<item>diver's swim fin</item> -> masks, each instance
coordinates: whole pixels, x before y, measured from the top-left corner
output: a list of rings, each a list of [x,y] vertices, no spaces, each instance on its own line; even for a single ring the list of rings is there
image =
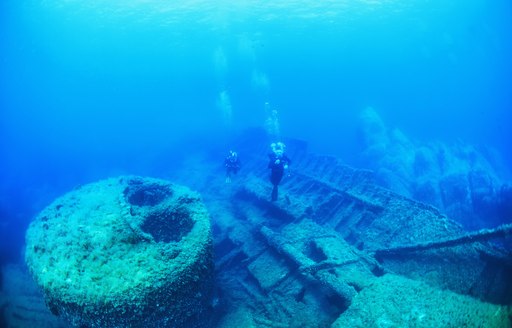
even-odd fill
[[[278,189],[277,185],[274,185],[271,196],[271,201],[276,201],[278,197]]]

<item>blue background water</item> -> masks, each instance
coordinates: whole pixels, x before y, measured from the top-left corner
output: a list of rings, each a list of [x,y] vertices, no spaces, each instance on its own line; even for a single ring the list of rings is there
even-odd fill
[[[266,118],[265,103],[278,110],[282,135],[308,139],[313,151],[333,154],[353,164],[360,147],[357,136],[358,118],[363,107],[373,106],[389,125],[418,140],[464,141],[473,144],[485,144],[498,150],[507,166],[511,166],[512,52],[512,4],[509,0],[353,1],[282,1],[271,4],[257,1],[230,2],[188,1],[121,1],[7,0],[0,3],[0,242],[2,261],[19,258],[25,229],[32,216],[55,197],[76,185],[108,176],[127,173],[159,175],[173,165],[173,148],[194,148],[203,139],[220,142],[230,135],[247,127],[262,126]]]

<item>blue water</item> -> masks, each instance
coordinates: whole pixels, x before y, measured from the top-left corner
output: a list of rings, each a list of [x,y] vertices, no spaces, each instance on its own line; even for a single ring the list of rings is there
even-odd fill
[[[26,227],[34,215],[54,198],[78,184],[124,173],[158,175],[173,166],[173,149],[195,148],[203,140],[219,143],[246,128],[265,125],[268,107],[278,110],[281,135],[308,140],[314,152],[336,155],[349,164],[359,164],[358,120],[362,109],[372,105],[390,127],[399,129],[411,139],[427,142],[433,140],[450,143],[458,140],[495,149],[507,167],[511,168],[512,52],[512,4],[509,0],[355,1],[282,1],[273,3],[254,1],[124,1],[5,0],[0,3],[0,241],[2,262],[19,258]]]

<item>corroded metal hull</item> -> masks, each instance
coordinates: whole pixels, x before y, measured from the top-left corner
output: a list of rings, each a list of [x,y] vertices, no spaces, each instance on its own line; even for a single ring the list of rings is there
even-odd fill
[[[203,326],[207,322],[216,327],[370,327],[392,326],[437,327],[509,327],[512,301],[512,262],[510,254],[496,248],[486,240],[492,237],[507,238],[510,234],[510,227],[488,232],[469,234],[456,222],[448,218],[433,207],[404,197],[378,186],[371,171],[348,167],[335,158],[308,153],[305,142],[288,140],[288,155],[292,160],[291,170],[280,184],[278,201],[271,201],[272,188],[266,163],[267,143],[264,135],[249,135],[239,140],[237,148],[242,159],[242,168],[229,184],[225,182],[223,168],[212,160],[219,157],[217,153],[202,152],[188,157],[182,168],[173,172],[167,179],[199,191],[212,222],[215,274],[213,283],[215,290],[211,304],[201,303],[203,308],[193,310],[214,319],[198,322]],[[139,217],[137,204],[144,199],[135,191],[123,196],[136,205],[130,216]],[[159,219],[147,227],[155,233],[164,222]],[[173,242],[175,237],[164,235],[156,242]],[[185,327],[184,321],[164,324],[170,327]],[[203,297],[199,290],[190,297]],[[163,317],[181,315],[169,313]]]
[[[385,253],[386,250],[462,236],[466,233],[460,225],[430,206],[404,197],[378,186],[373,179],[373,172],[347,167],[334,158],[309,154],[303,142],[289,141],[288,154],[293,162],[293,169],[282,182],[278,201],[270,201],[271,189],[265,163],[265,146],[256,140],[244,140],[238,147],[240,154],[246,154],[240,174],[231,185],[223,185],[221,168],[205,166],[203,160],[196,163],[203,170],[205,178],[185,178],[188,184],[201,191],[214,223],[214,236],[218,293],[225,310],[219,316],[218,326],[227,327],[241,320],[248,324],[265,327],[327,327],[331,325],[342,327],[349,323],[358,326],[348,315],[368,310],[362,307],[361,295],[371,294],[384,281],[392,280],[390,295],[401,294],[402,303],[395,306],[405,308],[403,318],[392,322],[397,325],[412,325],[414,315],[407,317],[407,313],[418,309],[406,307],[418,298],[411,293],[419,288],[428,289],[427,294],[438,296],[424,302],[421,312],[428,313],[423,326],[439,324],[451,316],[453,322],[476,326],[482,321],[488,321],[494,310],[503,315],[497,318],[497,325],[508,325],[507,310],[512,301],[512,270],[510,256],[484,242],[468,242],[449,247],[440,247],[423,250]],[[443,299],[448,299],[458,312],[446,311],[437,317],[435,307],[442,308]],[[369,315],[359,326],[366,327],[373,318]],[[190,177],[181,172],[175,179]],[[474,314],[477,308],[477,313],[487,313],[480,317]],[[194,162],[189,162],[188,167],[194,167]]]

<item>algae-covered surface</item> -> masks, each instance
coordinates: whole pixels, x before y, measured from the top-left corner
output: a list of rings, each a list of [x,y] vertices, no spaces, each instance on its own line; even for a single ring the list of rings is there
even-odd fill
[[[199,158],[196,165],[192,162],[175,180],[201,191],[205,206],[197,194],[183,187],[161,180],[133,177],[111,179],[80,187],[56,200],[37,217],[27,232],[27,261],[30,271],[43,291],[49,309],[75,327],[331,327],[511,327],[509,268],[507,257],[487,244],[470,244],[379,258],[375,257],[374,250],[399,244],[413,243],[421,238],[460,235],[461,228],[434,209],[375,186],[367,177],[367,173],[341,167],[333,169],[332,179],[319,181],[313,174],[329,161],[323,158],[295,162],[297,172],[283,181],[278,202],[268,201],[271,186],[257,174],[250,174],[226,185],[223,174],[189,175],[190,167],[216,173]],[[213,272],[210,223],[205,205],[212,218],[215,253],[215,278]]]
[[[498,328],[510,327],[510,309],[506,307],[482,302],[474,298],[449,291],[433,288],[422,282],[391,274],[387,274],[375,280],[354,297],[352,305],[333,323],[332,328],[351,327],[427,327],[431,328],[438,327],[475,327]]]
[[[209,216],[198,195],[187,188],[160,180],[135,177],[120,177],[82,186],[57,199],[39,214],[27,231],[26,262],[37,284],[42,288],[50,308],[54,314],[63,315],[72,323],[101,319],[107,326],[122,323],[137,324],[141,319],[147,323],[160,320],[180,322],[189,318],[177,318],[184,315],[171,313],[188,310],[191,317],[198,312],[211,294],[211,274],[212,270],[211,237]],[[166,311],[172,312],[164,318],[161,314]]]

